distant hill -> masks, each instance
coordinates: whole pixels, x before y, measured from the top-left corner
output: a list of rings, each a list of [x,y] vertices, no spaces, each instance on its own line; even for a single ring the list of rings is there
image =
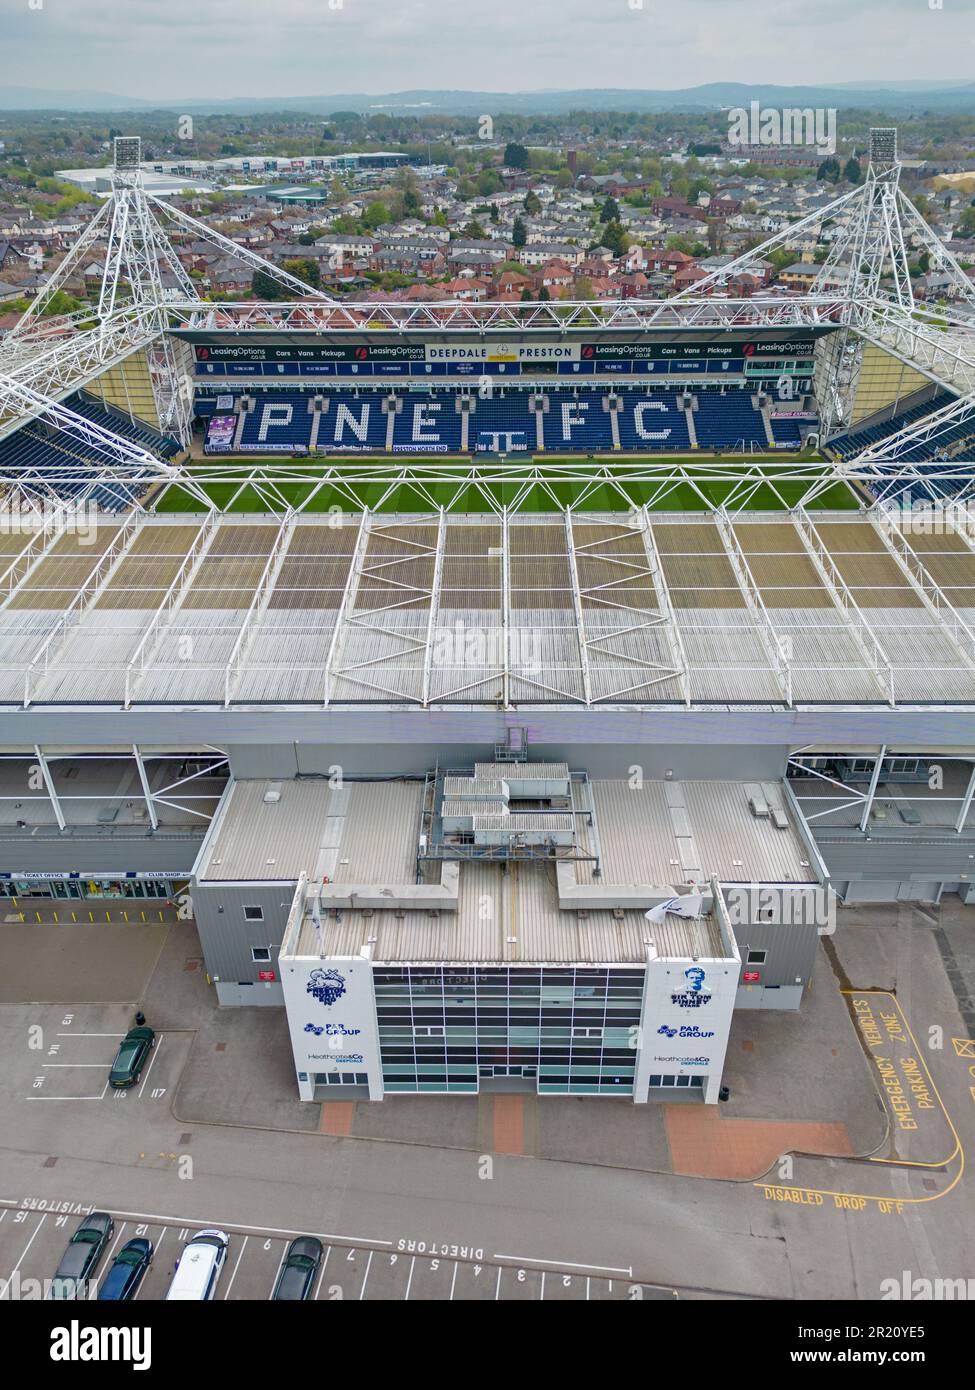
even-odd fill
[[[715,83],[674,90],[600,89],[540,91],[520,93],[419,90],[385,94],[312,95],[262,98],[246,97],[224,100],[200,98],[153,102],[95,91],[56,91],[52,89],[0,86],[0,111],[73,111],[78,112],[172,110],[180,112],[242,114],[289,110],[326,115],[338,110],[355,110],[363,113],[480,115],[485,113],[562,114],[575,110],[613,110],[631,112],[706,111],[746,105],[756,100],[765,106],[831,107],[892,112],[975,112],[975,82],[905,82],[799,86],[763,84]]]

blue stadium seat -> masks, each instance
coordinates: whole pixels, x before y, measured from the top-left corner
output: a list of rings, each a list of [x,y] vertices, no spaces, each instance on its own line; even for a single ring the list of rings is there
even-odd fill
[[[457,452],[461,448],[463,417],[456,405],[458,395],[470,395],[467,444],[469,451],[535,452],[538,446],[537,415],[530,407],[531,391],[507,386],[483,398],[469,387],[460,386],[433,391],[395,391],[403,407],[394,413],[392,448],[402,452]],[[239,443],[249,451],[288,452],[307,448],[312,442],[313,413],[307,407],[312,396],[321,394],[325,405],[316,437],[319,450],[385,452],[389,417],[382,407],[388,391],[308,388],[294,391],[238,391],[223,393],[236,399],[245,394],[255,397],[258,406],[247,415]],[[542,412],[544,446],[547,452],[609,453],[613,448],[612,416],[604,407],[608,386],[539,388],[548,399],[548,409]],[[692,446],[679,390],[623,386],[617,416],[620,448],[632,452],[688,452]],[[692,387],[700,405],[693,415],[700,450],[768,450],[762,413],[753,406],[751,392]],[[801,443],[798,422],[784,418],[772,421],[775,442],[795,448]],[[205,419],[215,414],[216,395],[211,388],[197,394],[195,413]]]
[[[680,395],[673,391],[648,391],[639,389],[634,391],[624,390],[621,395],[623,405],[618,417],[621,449],[641,452],[654,451],[686,452],[691,448],[685,415],[679,404]]]
[[[698,408],[694,413],[694,424],[698,447],[705,450],[768,450],[768,441],[761,412],[753,406],[751,390],[734,390],[725,392],[711,388],[695,388],[693,392],[698,401]]]

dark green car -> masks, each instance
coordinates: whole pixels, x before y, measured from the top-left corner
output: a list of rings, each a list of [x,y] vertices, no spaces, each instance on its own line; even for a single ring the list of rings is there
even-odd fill
[[[122,1089],[135,1085],[139,1080],[144,1066],[154,1045],[155,1039],[155,1031],[147,1027],[136,1027],[129,1030],[120,1045],[109,1076],[110,1087]]]
[[[102,1212],[93,1212],[83,1219],[72,1236],[53,1278],[49,1298],[59,1300],[85,1298],[88,1283],[91,1279],[113,1234],[114,1222],[109,1214]]]

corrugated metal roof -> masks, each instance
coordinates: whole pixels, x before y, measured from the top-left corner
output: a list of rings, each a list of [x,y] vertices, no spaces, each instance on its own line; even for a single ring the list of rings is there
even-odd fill
[[[466,863],[461,866],[458,911],[454,913],[343,910],[323,915],[320,941],[310,915],[303,922],[296,950],[296,955],[352,956],[369,947],[375,962],[644,964],[651,942],[659,957],[678,959],[729,959],[713,915],[694,920],[669,915],[662,925],[648,924],[642,911],[630,910],[615,914],[610,910],[580,912],[559,910],[555,883],[547,867],[523,864],[511,865],[506,875],[497,864]]]

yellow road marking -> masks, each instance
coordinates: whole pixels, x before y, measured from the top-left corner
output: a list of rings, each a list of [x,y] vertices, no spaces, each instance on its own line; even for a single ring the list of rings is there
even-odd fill
[[[906,1016],[897,999],[889,990],[841,990],[841,994],[853,996],[881,995],[890,999],[917,1052],[918,1059],[923,1067],[946,1122],[955,1140],[955,1147],[951,1155],[940,1163],[929,1163],[873,1158],[867,1161],[883,1165],[928,1169],[945,1167],[958,1156],[960,1165],[955,1176],[943,1191],[924,1197],[894,1198],[869,1194],[858,1194],[806,1187],[793,1187],[757,1181],[753,1185],[765,1191],[767,1197],[773,1191],[786,1191],[833,1198],[842,1201],[875,1202],[885,1209],[898,1209],[905,1205],[919,1205],[938,1200],[949,1194],[960,1181],[965,1169],[965,1153],[960,1138],[931,1075]],[[971,1091],[975,1099],[975,1086]]]
[[[970,1057],[975,1058],[975,1039],[968,1039],[952,1038],[952,1042],[957,1056],[962,1057]]]

